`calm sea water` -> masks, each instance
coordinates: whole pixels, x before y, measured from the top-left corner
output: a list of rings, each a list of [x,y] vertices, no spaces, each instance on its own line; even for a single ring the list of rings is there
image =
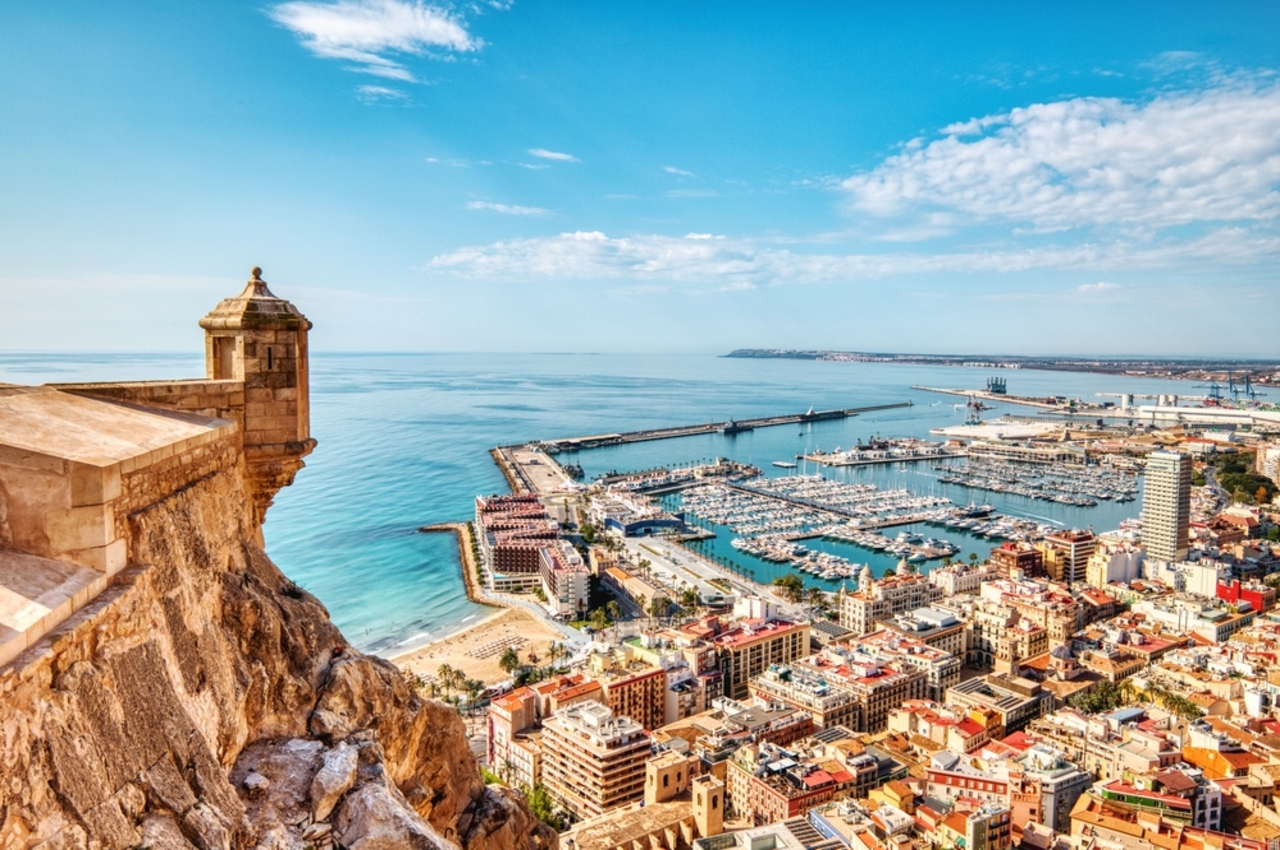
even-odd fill
[[[284,571],[323,600],[350,640],[365,649],[388,651],[442,635],[484,612],[465,598],[453,538],[415,533],[426,523],[468,518],[475,494],[506,491],[487,449],[514,442],[820,409],[913,401],[915,406],[807,426],[776,427],[730,437],[712,435],[599,449],[573,456],[590,474],[693,461],[723,455],[758,465],[777,475],[770,463],[816,448],[831,450],[871,436],[926,436],[930,428],[961,422],[965,413],[952,407],[959,399],[909,390],[912,384],[951,387],[981,387],[989,372],[975,369],[722,358],[690,355],[317,355],[312,360],[312,430],[320,445],[294,484],[279,495],[264,528],[269,551]],[[161,379],[201,375],[204,367],[199,356],[0,353],[0,381],[31,384],[60,381]],[[959,502],[989,502],[1004,512],[1105,530],[1138,513],[1140,501],[1081,509],[940,485],[924,463],[827,471],[829,475],[947,495]],[[1090,398],[1097,392],[1187,392],[1186,383],[1067,373],[1004,371],[1012,394],[1062,394]],[[994,543],[954,531],[925,527],[926,535],[951,538],[967,552],[986,553]],[[873,565],[878,574],[891,560],[833,542],[821,547]],[[727,535],[710,545],[718,553],[745,557],[729,548]]]

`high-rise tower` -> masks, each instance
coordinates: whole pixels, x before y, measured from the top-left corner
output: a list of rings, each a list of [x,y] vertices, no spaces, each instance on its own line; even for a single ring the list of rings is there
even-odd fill
[[[1170,452],[1154,452],[1149,455],[1145,472],[1145,489],[1142,514],[1142,541],[1147,550],[1147,557],[1154,560],[1170,562],[1184,560],[1187,556],[1190,516],[1191,460],[1189,456]]]
[[[225,299],[198,323],[206,332],[206,377],[212,381],[234,381],[243,383],[244,400],[242,428],[244,453],[259,525],[279,488],[288,486],[317,442],[310,437],[309,416],[307,331],[313,326],[293,304],[272,294],[256,266],[244,290],[236,297]]]

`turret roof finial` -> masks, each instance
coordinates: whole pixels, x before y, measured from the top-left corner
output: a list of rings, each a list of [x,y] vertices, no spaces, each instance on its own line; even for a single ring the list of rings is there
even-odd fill
[[[256,281],[261,280],[262,269],[256,266],[251,269],[251,275],[252,279]]]

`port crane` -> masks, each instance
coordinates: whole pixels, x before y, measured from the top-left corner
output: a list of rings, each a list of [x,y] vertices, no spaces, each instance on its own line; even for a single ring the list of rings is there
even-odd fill
[[[1243,376],[1242,380],[1238,382],[1234,379],[1233,373],[1228,372],[1228,390],[1237,401],[1242,393],[1250,400],[1255,400],[1259,394],[1252,386],[1250,375],[1246,372]]]
[[[1209,384],[1195,385],[1196,388],[1205,388],[1209,390],[1206,398],[1215,402],[1221,402],[1222,398],[1222,389],[1220,385],[1214,378]]]

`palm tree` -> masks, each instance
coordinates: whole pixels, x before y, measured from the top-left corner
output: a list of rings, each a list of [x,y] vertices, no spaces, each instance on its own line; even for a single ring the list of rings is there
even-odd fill
[[[522,667],[518,652],[512,647],[507,647],[502,654],[499,660],[499,666],[505,672],[512,675],[521,665]]]
[[[474,714],[475,703],[479,694],[484,688],[483,682],[473,679],[465,679],[463,683],[463,687],[467,694],[468,698],[468,714]]]
[[[698,608],[699,600],[697,590],[693,588],[687,588],[681,592],[681,605],[687,610],[694,611]]]
[[[447,664],[441,664],[437,670],[437,676],[441,687],[445,692],[447,702],[449,690],[452,690],[455,672],[451,666]]]
[[[649,606],[648,611],[651,622],[654,617],[661,619],[667,612],[670,606],[670,601],[666,596],[659,595],[652,600]]]
[[[606,613],[610,620],[616,623],[622,619],[622,609],[620,604],[616,599],[611,599],[606,603],[605,608]]]
[[[451,690],[460,691],[465,690],[466,680],[465,674],[459,669],[451,669],[449,684]],[[459,696],[455,698],[455,704],[461,701],[461,692]]]

